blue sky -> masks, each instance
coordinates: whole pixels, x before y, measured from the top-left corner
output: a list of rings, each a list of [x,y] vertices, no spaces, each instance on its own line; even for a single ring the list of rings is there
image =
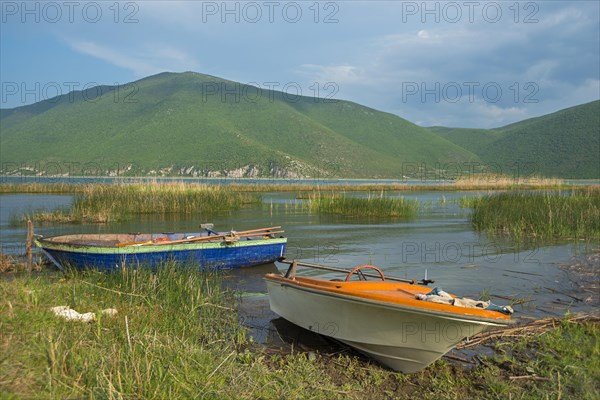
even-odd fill
[[[495,127],[580,104],[600,98],[600,2],[596,1],[368,1],[257,1],[253,2],[189,1],[174,2],[152,1],[75,1],[27,2],[2,0],[1,4],[0,67],[2,90],[0,108],[11,108],[39,101],[58,93],[99,84],[123,84],[163,71],[193,71],[305,95],[340,98],[392,113],[424,126]]]

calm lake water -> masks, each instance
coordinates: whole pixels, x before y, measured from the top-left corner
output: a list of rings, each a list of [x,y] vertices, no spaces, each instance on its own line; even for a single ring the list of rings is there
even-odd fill
[[[496,304],[508,304],[503,297],[528,299],[524,304],[515,306],[515,317],[538,317],[562,315],[568,310],[579,311],[592,307],[570,297],[582,297],[558,265],[585,253],[589,246],[583,242],[543,246],[523,246],[517,248],[508,241],[479,234],[473,230],[469,222],[469,210],[461,208],[453,202],[458,198],[484,194],[475,192],[416,192],[402,195],[420,200],[423,206],[416,219],[376,219],[311,215],[301,208],[293,193],[265,193],[262,204],[232,212],[208,215],[178,216],[142,216],[126,223],[36,226],[36,234],[55,235],[75,233],[198,231],[201,223],[213,222],[216,230],[239,230],[282,225],[288,240],[287,258],[339,267],[348,268],[367,263],[378,266],[387,274],[403,278],[423,278],[426,270],[429,278],[437,281],[433,285],[458,295],[478,297],[481,293],[489,293]],[[226,272],[226,285],[241,290],[241,312],[244,323],[252,328],[255,340],[264,341],[271,330],[271,321],[277,316],[270,312],[263,278],[264,273],[286,269],[284,264],[272,264],[241,270]],[[68,206],[73,198],[68,195],[34,195],[12,194],[0,196],[0,244],[3,252],[11,254],[23,253],[26,231],[24,223],[14,224],[15,216],[41,209],[49,210]],[[328,272],[313,270],[300,270],[307,275],[336,276]],[[368,195],[364,193],[352,193],[358,196]]]

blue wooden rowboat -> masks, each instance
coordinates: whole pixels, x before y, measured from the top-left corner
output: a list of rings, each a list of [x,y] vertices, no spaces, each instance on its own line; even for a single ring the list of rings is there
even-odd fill
[[[274,236],[284,231],[273,230],[281,227],[272,227],[246,231],[216,232],[209,229],[205,232],[196,233],[152,234],[86,234],[45,237],[37,236],[35,242],[47,258],[61,270],[70,266],[78,269],[91,268],[106,271],[118,269],[125,265],[143,266],[152,268],[163,262],[173,261],[204,270],[229,269],[254,266],[273,262],[285,256],[287,238]]]

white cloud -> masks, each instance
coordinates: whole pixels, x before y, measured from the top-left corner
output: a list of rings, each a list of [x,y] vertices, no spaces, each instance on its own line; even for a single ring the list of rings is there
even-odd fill
[[[87,36],[85,41],[71,33],[70,46],[77,51],[133,72],[138,78],[164,71],[194,70],[241,81],[272,82],[300,82],[304,93],[312,93],[315,83],[337,82],[335,97],[354,101],[429,125],[435,122],[456,126],[497,126],[600,98],[598,69],[598,4],[593,2],[535,2],[537,23],[523,23],[534,8],[520,2],[519,23],[514,23],[513,3],[501,3],[505,14],[499,23],[488,23],[478,14],[472,24],[465,15],[458,23],[423,23],[417,14],[404,24],[398,7],[385,2],[354,3],[340,6],[339,24],[314,24],[307,5],[304,24],[231,22],[223,23],[220,14],[203,15],[205,3],[189,1],[166,2],[139,2],[139,26],[117,25],[115,30],[105,36]],[[408,82],[430,89],[436,85],[457,84],[465,90],[460,102],[434,101],[435,95],[405,97],[402,86]],[[503,91],[499,102],[487,102],[480,90],[487,83],[499,84]],[[469,81],[478,83],[474,102],[466,92]],[[524,98],[533,92],[536,102],[526,103]],[[196,60],[203,60],[202,70]],[[222,2],[212,4],[222,8]]]
[[[132,71],[137,77],[143,77],[166,71],[171,71],[190,70],[196,68],[197,64],[193,58],[183,51],[167,46],[161,47],[158,43],[151,46],[142,46],[133,52],[129,52],[90,41],[68,40],[70,46],[75,50],[83,54],[89,55],[107,62],[111,64]]]
[[[364,83],[365,77],[364,71],[352,65],[336,65],[330,66],[311,64],[302,64],[297,72],[310,76],[314,80],[318,82],[335,82],[339,84],[360,84]]]
[[[416,23],[396,26],[386,31],[380,30],[377,36],[363,37],[359,51],[344,54],[345,64],[303,64],[300,69],[304,74],[311,74],[316,79],[336,80],[340,83],[340,96],[382,110],[393,112],[412,121],[418,121],[423,125],[441,125],[473,127],[496,127],[590,101],[599,98],[597,4],[557,2],[537,4],[537,9],[521,4],[517,24],[511,8],[503,7],[506,13],[501,21],[495,24],[484,21],[469,22],[464,19],[458,23]],[[444,85],[458,86],[464,90],[457,103],[445,98],[454,94],[443,92]],[[407,97],[403,89],[408,83],[419,92]],[[494,91],[483,92],[487,86],[501,90],[496,101]],[[468,93],[470,84],[475,84],[473,96]],[[533,17],[537,18],[537,22],[523,23]],[[436,92],[422,95],[424,90]]]
[[[487,121],[487,127],[500,126],[528,118],[528,113],[526,108],[522,107],[500,107],[494,104],[479,102],[474,106],[474,110],[482,121]]]
[[[421,38],[426,39],[430,38],[429,32],[425,30],[420,30],[417,34],[418,37]]]

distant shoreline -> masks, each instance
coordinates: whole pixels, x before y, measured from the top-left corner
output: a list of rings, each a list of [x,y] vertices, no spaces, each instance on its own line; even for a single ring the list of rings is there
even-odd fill
[[[138,176],[127,177],[95,176],[26,176],[0,175],[0,193],[6,193],[5,187],[15,185],[38,185],[42,187],[48,185],[115,184],[130,183],[176,183],[218,185],[251,188],[260,191],[272,191],[309,190],[316,187],[331,190],[362,190],[419,191],[428,190],[439,191],[513,189],[573,189],[579,186],[600,185],[600,179],[563,179],[532,177],[515,179],[508,177],[477,177],[473,179],[460,179],[456,180],[407,178],[403,179],[381,178],[375,179],[353,178],[301,179],[279,178],[246,178],[224,177],[160,177]]]

